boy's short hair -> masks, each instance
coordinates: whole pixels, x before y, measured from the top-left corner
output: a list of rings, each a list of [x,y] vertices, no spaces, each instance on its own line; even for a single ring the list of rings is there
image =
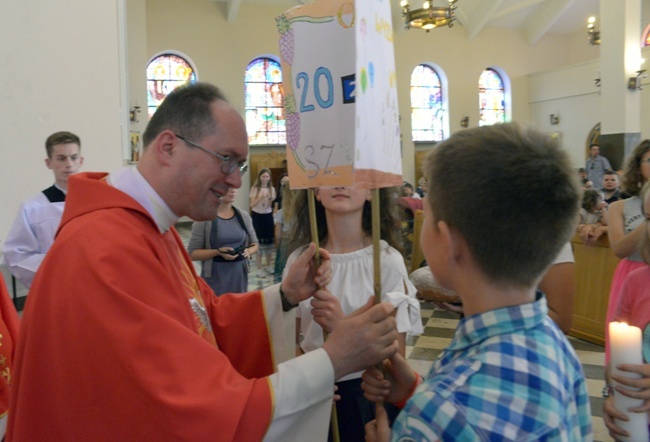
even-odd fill
[[[443,220],[463,236],[475,260],[486,275],[495,282],[531,287],[535,284],[571,236],[576,224],[580,198],[578,180],[567,155],[554,139],[540,132],[515,124],[509,123],[464,130],[456,133],[433,149],[426,157],[424,169],[429,181],[428,196],[433,213],[434,223]]]
[[[81,145],[80,138],[76,135],[70,132],[66,131],[60,131],[52,134],[46,139],[45,144],[46,151],[48,158],[52,159],[53,150],[54,146],[62,144],[69,144],[71,143],[79,145],[79,150],[81,150]]]

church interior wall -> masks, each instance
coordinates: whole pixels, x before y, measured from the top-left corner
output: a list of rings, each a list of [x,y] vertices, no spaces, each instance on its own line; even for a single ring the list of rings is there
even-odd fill
[[[0,79],[5,87],[0,105],[3,153],[0,178],[3,191],[0,219],[0,239],[5,235],[21,201],[50,184],[52,175],[43,165],[43,140],[52,132],[63,128],[80,134],[86,161],[82,170],[114,170],[124,164],[124,115],[131,106],[139,105],[142,111],[126,130],[143,131],[146,124],[146,92],[145,67],[151,56],[166,50],[174,50],[187,55],[196,65],[200,80],[214,83],[223,89],[236,109],[244,113],[243,74],[248,63],[255,57],[279,53],[274,18],[288,8],[242,4],[235,22],[226,22],[226,3],[202,0],[97,0],[93,2],[78,0],[35,0],[28,2],[10,2],[0,20],[0,39],[11,43],[0,50],[17,70],[0,69]],[[559,132],[577,168],[584,162],[584,142],[587,132],[598,120],[599,98],[596,90],[581,96],[565,86],[593,82],[593,78],[573,77],[572,66],[597,62],[599,48],[588,46],[584,30],[565,35],[549,33],[531,47],[520,32],[514,29],[486,28],[475,38],[469,41],[463,26],[430,31],[395,29],[396,70],[403,142],[403,166],[405,179],[412,181],[415,175],[414,152],[431,145],[414,145],[410,139],[409,83],[411,71],[419,63],[432,62],[444,69],[448,85],[450,132],[461,130],[460,119],[469,115],[471,128],[478,125],[477,81],[481,71],[487,67],[495,67],[508,74],[511,96],[511,120],[532,124],[550,132]],[[119,39],[120,8],[126,8],[127,70],[124,84]],[[532,91],[544,78],[563,67],[562,82],[550,82],[544,88],[555,95],[550,99],[534,98]],[[248,180],[244,180],[237,203],[247,208]],[[650,98],[644,88],[641,107],[642,115],[650,111]],[[551,113],[560,115],[560,124],[552,127],[548,121]],[[650,136],[650,123],[642,120],[642,137]],[[269,148],[252,147],[252,152],[263,152]],[[127,101],[121,98],[126,88]]]

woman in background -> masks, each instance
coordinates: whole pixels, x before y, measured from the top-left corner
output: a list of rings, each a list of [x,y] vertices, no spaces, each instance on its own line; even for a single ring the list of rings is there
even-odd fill
[[[271,173],[269,169],[264,168],[259,171],[257,178],[250,191],[250,206],[253,225],[259,241],[260,251],[256,258],[257,269],[257,277],[263,277],[272,275],[274,271],[271,267],[271,254],[273,253],[274,241],[274,225],[272,209],[273,202],[276,198],[275,188],[272,186]]]
[[[284,195],[284,189],[289,187],[289,177],[287,173],[283,173],[280,177],[278,185],[276,192],[276,198],[273,203],[273,213],[275,214],[282,208]]]
[[[217,210],[217,217],[211,221],[193,222],[191,236],[188,247],[188,251],[192,260],[201,261],[202,267],[201,275],[212,289],[217,296],[227,293],[243,293],[248,291],[248,278],[249,260],[258,250],[257,238],[249,214],[233,206],[236,193],[236,189],[232,188],[222,198]]]
[[[639,196],[641,189],[650,177],[650,140],[643,140],[626,160],[623,173],[622,190],[629,198],[611,203],[607,215],[608,235],[611,248],[617,257],[621,258],[613,276],[605,325],[614,320],[622,286],[628,274],[634,270],[645,265],[637,248],[644,231],[644,216],[642,210],[642,202]],[[606,327],[606,361],[609,361],[609,338],[608,327]]]
[[[650,183],[646,182],[641,192],[640,198],[643,203],[644,220],[641,225],[641,238],[639,246],[639,252],[644,262],[641,267],[630,272],[627,276],[622,287],[614,318],[615,321],[627,323],[640,328],[643,334],[643,365],[625,364],[617,368],[621,371],[616,375],[609,363],[606,368],[606,384],[603,394],[606,398],[603,404],[603,418],[611,436],[617,440],[627,436],[622,428],[617,425],[616,419],[626,420],[625,410],[618,410],[615,406],[614,395],[620,394],[634,398],[646,400],[642,405],[633,411],[649,413],[650,407],[650,344],[648,340],[648,326],[650,322]],[[622,389],[613,390],[612,381],[617,381]]]

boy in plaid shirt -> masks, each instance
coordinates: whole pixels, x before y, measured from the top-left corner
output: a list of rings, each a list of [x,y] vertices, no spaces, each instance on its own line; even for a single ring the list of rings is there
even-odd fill
[[[536,290],[538,282],[575,228],[580,194],[575,174],[565,152],[549,136],[512,124],[503,124],[461,131],[436,147],[427,157],[424,169],[429,181],[421,243],[427,262],[440,285],[456,292],[463,302],[465,317],[460,321],[451,344],[433,365],[424,383],[403,358],[396,356],[385,362],[385,375],[375,368],[364,372],[362,386],[368,400],[392,402],[404,407],[392,428],[392,441],[560,440],[565,441],[592,440],[590,405],[584,375],[579,361],[567,339],[550,318],[544,294]],[[378,406],[377,419],[366,426],[367,441],[388,441],[391,437],[384,411]]]

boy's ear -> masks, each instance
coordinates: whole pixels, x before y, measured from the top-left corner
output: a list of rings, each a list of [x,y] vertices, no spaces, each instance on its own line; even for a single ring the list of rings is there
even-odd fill
[[[450,267],[457,265],[460,256],[462,239],[457,231],[451,227],[444,221],[438,221],[437,226],[440,232],[441,242],[440,247],[443,247],[445,259]]]

